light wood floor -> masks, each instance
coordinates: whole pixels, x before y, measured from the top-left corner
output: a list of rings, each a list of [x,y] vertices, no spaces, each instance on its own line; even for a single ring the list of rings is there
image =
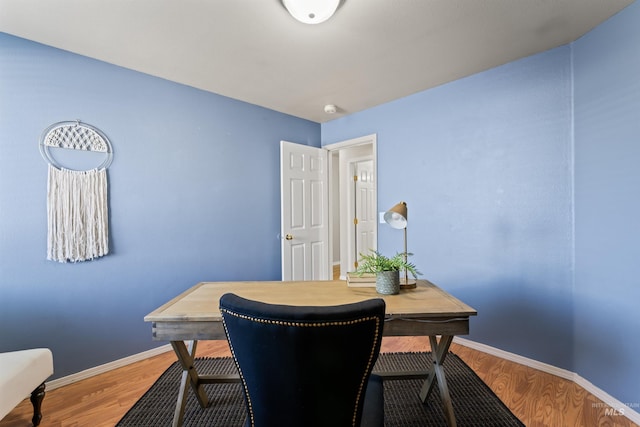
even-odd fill
[[[574,383],[549,374],[453,343],[451,350],[463,359],[492,389],[524,424],[531,427],[544,426],[578,426],[591,427],[595,426],[628,427],[637,426],[625,417],[606,415],[607,406]],[[69,385],[48,392],[43,402],[43,427],[92,427],[113,426],[155,381],[176,358],[172,351]],[[429,351],[429,345],[426,337],[384,337],[382,352]],[[0,422],[0,427],[29,427],[32,414],[31,404],[27,399]],[[226,341],[204,341],[199,343],[197,355],[217,357],[230,355]]]

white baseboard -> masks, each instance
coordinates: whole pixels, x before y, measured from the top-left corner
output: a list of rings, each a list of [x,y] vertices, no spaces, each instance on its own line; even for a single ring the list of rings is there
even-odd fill
[[[48,391],[80,381],[133,363],[173,350],[170,343],[162,346],[136,354],[85,370],[63,377],[46,382],[46,390]]]
[[[517,363],[566,379],[570,381],[574,381],[575,375],[573,372],[531,359],[490,346],[472,341],[464,338],[454,337],[454,342],[467,347],[483,352]]]
[[[512,353],[493,347],[455,336],[453,342],[507,360],[526,366],[566,379],[575,383],[580,386],[593,395],[604,402],[611,411],[611,415],[619,416],[623,416],[637,424],[640,424],[640,413],[633,409],[638,407],[640,403],[636,402],[631,402],[626,404],[621,402],[580,376],[576,373],[541,362]]]

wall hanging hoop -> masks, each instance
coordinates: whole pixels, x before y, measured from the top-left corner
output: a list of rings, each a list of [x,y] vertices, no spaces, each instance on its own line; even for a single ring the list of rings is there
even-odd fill
[[[104,133],[97,128],[88,124],[77,121],[65,121],[56,123],[48,127],[42,134],[39,144],[40,151],[44,159],[55,168],[60,169],[64,168],[55,160],[50,151],[50,147],[78,150],[101,152],[106,153],[106,158],[96,169],[105,169],[109,167],[113,158],[113,152],[111,144],[109,140]]]

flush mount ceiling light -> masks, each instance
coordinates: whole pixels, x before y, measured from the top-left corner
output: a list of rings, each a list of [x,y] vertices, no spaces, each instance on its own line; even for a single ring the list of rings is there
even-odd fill
[[[308,24],[317,24],[326,21],[334,14],[338,7],[341,0],[282,0],[283,4],[291,15],[300,22]]]

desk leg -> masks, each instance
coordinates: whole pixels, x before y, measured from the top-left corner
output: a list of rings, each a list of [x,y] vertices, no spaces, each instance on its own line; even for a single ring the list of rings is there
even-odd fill
[[[172,341],[171,344],[183,369],[182,377],[172,425],[174,427],[178,427],[182,426],[186,401],[188,393],[188,386],[190,385],[196,395],[201,407],[205,408],[209,406],[208,398],[199,380],[199,377],[194,365],[194,359],[196,351],[197,341],[189,341],[188,349],[184,341]]]
[[[443,406],[443,410],[449,427],[456,427],[456,422],[451,399],[442,365],[445,359],[454,336],[441,336],[439,342],[435,336],[429,336],[432,354],[433,364],[429,369],[427,378],[420,392],[420,397],[423,403],[426,401],[432,390],[435,382],[437,382]]]

